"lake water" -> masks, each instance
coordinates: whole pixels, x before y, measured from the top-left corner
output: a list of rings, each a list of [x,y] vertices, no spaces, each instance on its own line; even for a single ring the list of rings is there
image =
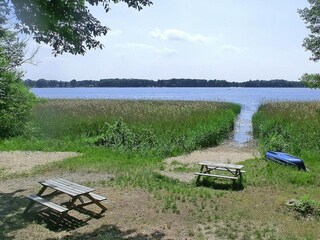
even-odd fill
[[[234,136],[234,141],[239,144],[243,144],[251,140],[252,140],[252,124],[251,119],[261,103],[273,101],[320,101],[320,89],[294,88],[33,88],[32,90],[37,96],[45,98],[58,98],[81,99],[141,99],[164,100],[190,100],[213,101],[226,101],[240,104],[242,108],[241,112],[237,120]]]

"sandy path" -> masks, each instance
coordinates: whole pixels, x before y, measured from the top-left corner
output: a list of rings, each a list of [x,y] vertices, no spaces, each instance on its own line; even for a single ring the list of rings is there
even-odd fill
[[[60,161],[72,157],[78,156],[81,154],[74,152],[43,152],[35,151],[37,152],[31,151],[5,151],[0,153],[0,170],[4,171],[4,174],[19,173],[30,171],[34,167],[57,161]]]

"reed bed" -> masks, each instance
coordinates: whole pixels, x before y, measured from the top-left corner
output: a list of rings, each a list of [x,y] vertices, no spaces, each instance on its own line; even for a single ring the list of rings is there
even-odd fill
[[[291,184],[309,186],[320,186],[320,177],[318,173],[320,170],[320,161],[319,157],[320,151],[320,146],[319,142],[320,136],[320,102],[277,102],[273,103],[268,103],[261,106],[253,118],[253,131],[254,135],[258,140],[262,157],[267,150],[286,152],[299,157],[303,159],[310,172],[301,172],[291,168],[279,167],[278,164],[258,164],[259,166],[255,163],[251,166],[256,168],[255,176],[260,176],[259,178],[252,176],[251,183],[261,185],[267,184],[284,185]]]
[[[34,110],[33,119],[33,135],[40,139],[51,139],[74,141],[79,141],[80,138],[84,142],[119,150],[130,151],[141,151],[164,156],[185,152],[200,148],[216,145],[221,141],[228,137],[234,126],[234,119],[240,111],[240,106],[231,103],[209,102],[175,101],[115,100],[67,100],[49,100],[38,104]]]
[[[306,151],[316,152],[320,151],[320,146],[319,142],[320,136],[320,102],[277,102],[275,103],[269,103],[261,106],[258,111],[254,116],[253,121],[253,128],[254,136],[259,139],[262,150],[270,150],[270,149],[290,152],[294,154],[300,154]]]

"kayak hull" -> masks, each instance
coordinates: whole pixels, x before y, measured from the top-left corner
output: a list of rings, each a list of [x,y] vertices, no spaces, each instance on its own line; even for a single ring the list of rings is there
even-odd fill
[[[299,158],[288,154],[283,152],[267,151],[265,155],[265,157],[269,160],[274,161],[279,163],[296,167],[300,170],[305,170],[306,172],[306,168],[302,159]]]

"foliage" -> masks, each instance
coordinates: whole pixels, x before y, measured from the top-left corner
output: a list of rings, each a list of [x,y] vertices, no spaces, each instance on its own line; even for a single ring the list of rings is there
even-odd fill
[[[4,28],[5,20],[0,27],[1,31],[0,42],[0,137],[7,137],[17,135],[24,131],[35,98],[24,85],[21,79],[21,74],[17,69],[23,61],[23,50],[26,44],[18,40],[15,33],[9,31]],[[1,12],[3,10],[2,5],[0,5]]]
[[[277,103],[270,103],[262,105],[254,116],[253,119],[253,130],[254,136],[258,139],[263,152],[267,150],[276,150],[287,151],[296,154],[300,154],[306,151],[319,151],[318,139],[320,139],[320,132],[318,127],[320,123],[320,104],[317,102],[279,102]]]
[[[119,151],[140,152],[149,152],[150,154],[162,156],[172,155],[186,151],[215,145],[227,137],[233,128],[235,115],[240,112],[240,106],[232,104],[209,102],[157,101],[91,100],[50,100],[36,105],[34,112],[33,122],[38,137],[44,139],[55,139],[63,141],[67,138],[78,141],[80,139],[90,143]]]
[[[309,198],[311,197],[307,196],[303,196],[301,199],[297,200],[291,200],[288,205],[292,207],[295,212],[299,214],[299,216],[303,217],[304,218],[308,218],[313,217],[317,219],[318,221],[320,218],[320,208],[319,202],[316,201]]]
[[[254,137],[258,140],[261,154],[263,156],[267,150],[276,150],[283,151],[296,156],[302,159],[309,171],[305,172],[298,171],[296,168],[286,167],[270,161],[257,163],[251,163],[248,167],[255,167],[255,174],[248,173],[249,184],[256,185],[281,185],[288,186],[292,184],[296,186],[298,185],[306,187],[311,186],[320,186],[320,178],[319,174],[320,168],[318,157],[320,153],[319,138],[320,140],[320,131],[319,127],[320,121],[320,102],[279,102],[275,103],[268,103],[261,106],[253,118],[253,125]]]
[[[96,37],[107,34],[109,28],[102,25],[100,21],[91,14],[88,5],[92,5],[93,6],[101,4],[107,13],[110,9],[110,3],[126,2],[128,6],[141,10],[143,6],[148,6],[153,3],[149,0],[81,0],[71,1],[57,0],[53,1],[23,0],[11,0],[15,14],[19,23],[17,26],[23,32],[27,34],[32,34],[33,38],[39,43],[42,42],[50,45],[53,49],[53,53],[56,55],[64,52],[68,52],[72,54],[84,54],[87,49],[96,48],[102,48],[103,46],[96,38]]]
[[[303,87],[302,83],[296,81],[276,80],[258,80],[242,82],[229,82],[225,80],[215,80],[193,79],[180,79],[158,80],[157,81],[142,79],[120,79],[117,78],[113,79],[102,79],[98,81],[92,80],[80,80],[82,81],[73,80],[69,82],[64,81],[52,80],[38,79],[40,80],[31,80],[29,79],[25,81],[25,84],[30,87],[40,88],[53,87]]]
[[[320,16],[320,2],[317,0],[308,0],[310,6],[309,8],[299,9],[298,12],[307,25],[307,27],[310,31],[311,32],[308,37],[305,38],[303,44],[306,50],[311,51],[312,55],[313,56],[309,59],[313,61],[318,61],[320,58],[320,24],[319,20]]]
[[[308,0],[310,6],[309,8],[299,9],[298,12],[300,16],[305,22],[307,26],[311,33],[304,39],[303,46],[306,50],[312,53],[310,60],[317,62],[320,58],[320,20],[319,22],[320,16],[320,1],[316,0]],[[320,88],[320,79],[319,74],[304,74],[300,79],[307,87],[316,88]]]
[[[301,82],[306,86],[310,88],[319,88],[320,86],[320,74],[309,74],[305,73],[300,79]]]
[[[302,153],[311,172],[303,172],[256,159],[243,162],[245,172],[243,181],[245,185],[243,191],[234,191],[215,186],[195,186],[195,181],[184,183],[159,173],[163,165],[162,157],[146,154],[141,155],[115,148],[95,147],[79,140],[86,138],[103,135],[107,129],[112,128],[112,134],[128,132],[138,134],[142,129],[147,127],[153,131],[159,139],[164,140],[164,132],[168,131],[173,139],[190,129],[199,135],[198,130],[208,128],[218,119],[222,120],[215,125],[223,124],[223,119],[215,115],[226,114],[231,108],[233,113],[239,111],[239,106],[220,103],[204,102],[148,101],[62,100],[45,100],[35,108],[33,123],[39,135],[32,135],[32,141],[22,137],[0,141],[0,149],[12,150],[13,149],[75,151],[82,152],[81,156],[48,165],[33,172],[45,176],[70,172],[80,176],[92,173],[93,178],[82,178],[85,183],[108,192],[114,191],[113,198],[119,193],[127,192],[129,199],[132,191],[138,194],[147,194],[155,211],[150,211],[138,218],[134,217],[135,212],[126,212],[127,216],[133,217],[137,226],[142,225],[146,222],[160,216],[164,219],[179,219],[174,223],[168,222],[167,228],[179,238],[180,226],[189,226],[191,239],[206,239],[212,236],[231,239],[319,239],[319,221],[305,221],[294,214],[288,214],[288,209],[283,205],[287,200],[307,195],[312,199],[317,199],[320,193],[319,162],[319,152],[312,151]],[[318,125],[317,121],[310,121],[320,112],[317,103],[302,103],[299,111],[299,104],[291,103],[278,103],[272,109],[272,113],[260,119],[261,125],[279,114],[283,118],[291,112],[300,113],[287,118],[288,122],[297,118],[305,117],[299,122],[314,130]],[[13,228],[22,216],[13,214],[20,210],[10,209],[3,216],[9,217],[5,236],[14,234]],[[182,171],[191,178],[199,168],[195,163],[192,168],[183,167]],[[86,237],[97,238],[97,232],[93,230]],[[102,229],[99,234],[104,237],[110,230]],[[106,174],[113,175],[112,180],[106,180]],[[75,240],[84,236],[76,233]],[[298,209],[309,209],[308,204]],[[66,238],[72,238],[73,230]],[[12,174],[12,178],[17,178],[17,174]],[[280,123],[277,132],[281,132]],[[185,139],[194,136],[188,134]],[[4,200],[10,198],[7,193]],[[230,185],[227,180],[224,185]],[[212,122],[205,121],[212,118]],[[309,136],[309,132],[303,130]],[[126,207],[121,210],[127,211]]]
[[[117,120],[112,124],[106,123],[105,129],[101,135],[94,138],[94,144],[99,146],[103,146],[109,148],[120,148],[128,150],[142,149],[147,148],[151,149],[156,147],[158,141],[155,135],[151,130],[145,129],[141,129],[141,132],[135,133],[126,125],[124,121],[121,118]]]
[[[4,72],[0,72],[0,134],[0,138],[12,136],[22,133],[25,129],[32,108],[33,102],[35,98],[23,84],[21,80],[17,76],[15,72],[6,71]]]

